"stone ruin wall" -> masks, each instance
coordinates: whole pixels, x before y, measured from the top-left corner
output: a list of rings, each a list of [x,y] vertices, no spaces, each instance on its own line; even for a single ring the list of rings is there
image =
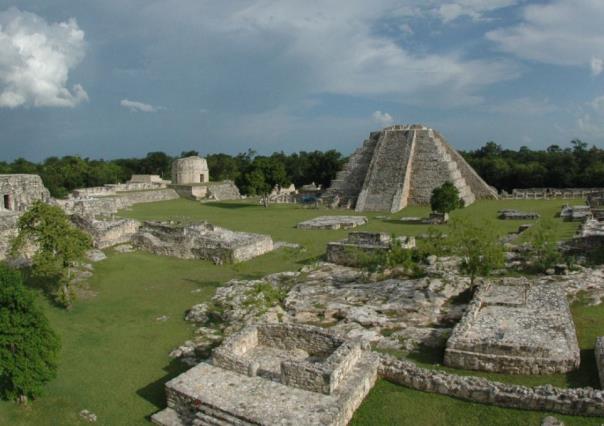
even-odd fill
[[[127,182],[129,183],[112,184],[108,184],[101,186],[95,187],[79,188],[74,190],[70,196],[73,198],[96,196],[107,196],[118,195],[123,192],[144,191],[161,189],[166,188],[167,184],[162,182]]]
[[[594,349],[596,360],[596,364],[599,375],[601,389],[604,389],[604,336],[596,338],[595,351]]]
[[[288,386],[310,391],[329,395],[334,391],[361,357],[362,345],[358,342],[352,342],[343,340],[330,331],[302,325],[282,324],[262,324],[247,327],[238,333],[230,337],[224,344],[213,351],[213,365],[249,376],[256,376],[259,366],[250,361],[241,358],[245,353],[259,345],[285,350],[301,349],[312,356],[322,358],[320,362],[285,360],[281,362],[280,382]]]
[[[444,360],[444,365],[452,367],[470,370],[491,371],[510,374],[522,374],[527,375],[565,373],[579,368],[580,355],[571,312],[565,295],[559,296],[562,301],[559,307],[558,313],[569,320],[564,326],[573,328],[563,330],[570,348],[576,348],[576,352],[567,352],[563,358],[554,358],[550,351],[534,347],[523,347],[511,346],[501,347],[500,343],[479,339],[475,341],[466,341],[465,336],[466,332],[471,329],[482,308],[489,303],[483,300],[483,294],[487,293],[489,287],[480,287],[466,309],[466,313],[454,328],[451,336],[447,342]]]
[[[600,193],[604,191],[604,188],[520,188],[518,189],[513,189],[511,193],[504,191],[501,192],[501,198],[506,199],[575,199],[586,198],[590,195]]]
[[[50,201],[50,196],[49,191],[45,188],[41,179],[38,175],[18,174],[11,175],[0,175],[0,196],[7,198],[5,199],[0,199],[0,211],[7,210],[18,212],[23,212],[29,208],[34,202],[40,200],[46,202]],[[6,200],[11,205],[6,209],[4,203]]]
[[[44,186],[40,177],[36,175],[18,174],[0,176],[0,260],[5,260],[8,254],[12,240],[18,235],[17,225],[19,217],[36,201],[40,200],[46,202],[50,201],[50,195],[48,190]],[[9,205],[7,210],[4,205],[6,201]]]
[[[604,391],[587,388],[558,388],[551,385],[546,385],[534,387],[501,383],[474,376],[462,376],[439,371],[422,368],[409,361],[397,359],[387,355],[380,355],[381,361],[379,369],[379,375],[390,382],[420,391],[440,394],[472,402],[497,406],[507,408],[554,412],[567,415],[596,416],[604,417]]]
[[[73,198],[65,200],[55,200],[54,203],[62,208],[70,215],[76,214],[88,217],[107,217],[115,214],[121,209],[127,208],[139,203],[155,202],[171,200],[179,198],[178,194],[172,189],[167,188],[136,192],[128,192],[113,196],[80,198]]]
[[[188,225],[178,223],[146,221],[133,238],[133,243],[139,247],[158,255],[178,257],[185,259],[201,259],[219,262],[235,263],[247,260],[273,250],[273,239],[268,235],[240,232],[236,232],[204,223]]]
[[[72,223],[91,236],[94,248],[103,249],[120,244],[128,243],[141,226],[139,221],[128,219],[122,219],[102,221],[97,220],[77,215],[72,215],[71,218]]]

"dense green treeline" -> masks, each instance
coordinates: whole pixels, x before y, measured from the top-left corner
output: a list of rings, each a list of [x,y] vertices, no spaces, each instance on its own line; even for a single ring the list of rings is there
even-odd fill
[[[323,152],[318,151],[293,153],[294,154],[275,153],[270,156],[261,156],[251,151],[233,156],[226,154],[211,154],[206,156],[212,180],[217,181],[228,179],[235,181],[243,194],[254,195],[265,193],[277,184],[284,186],[293,183],[298,187],[312,182],[327,186],[338,170],[342,169],[345,159],[341,154],[334,150]],[[161,152],[150,152],[143,158],[116,159],[108,161],[82,158],[75,156],[51,157],[40,163],[34,163],[21,158],[17,159],[11,163],[0,162],[0,174],[11,173],[28,173],[40,175],[53,196],[64,197],[74,189],[128,181],[132,174],[157,174],[166,179],[170,179],[172,161],[176,158]],[[182,152],[179,157],[197,155],[196,151]]]
[[[604,150],[595,146],[590,147],[583,141],[576,139],[571,142],[571,147],[563,148],[557,145],[551,145],[545,150],[532,150],[527,147],[522,147],[518,150],[508,150],[493,142],[489,142],[479,149],[462,153],[466,159],[486,182],[500,190],[510,190],[514,188],[547,187],[557,188],[572,187],[604,187]]]
[[[479,149],[463,152],[464,157],[489,184],[499,189],[538,187],[604,187],[604,150],[578,140],[573,140],[570,147],[551,146],[544,150],[532,150],[525,146],[515,150],[504,149],[494,142],[489,142]],[[263,194],[277,184],[283,186],[292,183],[297,187],[314,182],[326,187],[344,165],[346,158],[336,150],[305,152],[286,154],[280,151],[269,156],[257,155],[251,150],[236,155],[220,154],[210,154],[206,156],[210,170],[211,179],[216,181],[228,179],[235,181],[243,194],[252,195]],[[9,163],[0,161],[0,173],[38,173],[53,195],[57,197],[66,196],[72,189],[127,181],[132,174],[157,174],[166,179],[170,178],[171,163],[175,157],[162,152],[151,152],[142,158],[117,159],[108,161],[68,156],[60,158],[51,157],[40,163],[33,163],[21,158]],[[179,156],[197,155],[197,151],[186,151]]]

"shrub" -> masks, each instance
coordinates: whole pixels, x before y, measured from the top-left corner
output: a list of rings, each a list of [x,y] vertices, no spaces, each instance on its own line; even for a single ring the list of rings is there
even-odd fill
[[[464,201],[460,197],[459,191],[452,183],[447,181],[432,191],[430,202],[431,207],[433,211],[443,213],[448,213],[456,209],[464,207]]]
[[[31,291],[24,287],[21,277],[17,272],[10,270],[5,266],[0,265],[0,397],[7,399],[15,399],[23,397],[33,398],[40,395],[44,384],[55,377],[57,368],[57,357],[60,345],[58,337],[51,328],[46,318],[36,305],[34,295]]]
[[[558,241],[556,236],[555,223],[550,219],[545,218],[540,220],[529,230],[528,237],[528,242],[531,246],[532,250],[531,257],[533,267],[540,272],[544,272],[548,269],[553,267],[562,261],[562,256],[558,248]]]
[[[494,231],[495,227],[487,221],[480,225],[475,224],[465,220],[459,219],[451,220],[450,227],[450,234],[449,243],[453,253],[461,257],[462,261],[460,267],[461,272],[468,274],[473,285],[476,276],[489,276],[493,270],[503,266],[505,258],[503,246],[499,240],[498,235]]]

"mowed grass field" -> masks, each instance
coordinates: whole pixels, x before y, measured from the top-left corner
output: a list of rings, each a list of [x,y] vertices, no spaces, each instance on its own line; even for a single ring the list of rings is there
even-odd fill
[[[72,311],[57,309],[40,296],[40,302],[63,343],[58,377],[48,385],[44,396],[24,407],[10,402],[0,402],[0,425],[69,425],[88,424],[77,415],[84,408],[98,415],[98,425],[131,425],[148,424],[148,416],[165,406],[163,383],[188,368],[168,358],[169,351],[191,337],[194,328],[183,320],[184,312],[194,304],[209,300],[218,286],[232,278],[252,278],[275,272],[296,269],[323,256],[326,242],[346,237],[347,231],[308,231],[294,229],[295,223],[321,215],[351,214],[355,212],[305,208],[288,205],[273,205],[266,209],[252,201],[201,204],[184,199],[165,202],[138,205],[121,215],[142,220],[173,220],[194,221],[203,220],[235,230],[268,233],[277,241],[295,242],[304,246],[302,251],[281,249],[242,264],[217,266],[205,261],[188,261],[139,253],[109,253],[109,258],[97,264],[89,285],[96,296],[78,301]],[[352,420],[354,425],[488,425],[539,424],[543,413],[503,409],[468,403],[441,396],[414,391],[380,381]],[[480,202],[454,213],[479,222],[487,220],[502,234],[513,231],[524,221],[497,221],[497,211],[505,207],[539,212],[543,217],[554,218],[564,201],[542,201],[490,201]],[[399,235],[416,235],[427,231],[428,226],[403,224],[396,220],[402,216],[420,216],[429,213],[427,208],[412,207],[393,215],[368,213],[369,224],[358,229],[393,233]],[[604,308],[577,305],[573,309],[582,348],[593,353],[593,339],[604,330]],[[600,425],[601,419],[563,417],[567,425]],[[557,220],[561,237],[570,237],[577,225]],[[573,378],[557,378],[558,384],[573,385]]]

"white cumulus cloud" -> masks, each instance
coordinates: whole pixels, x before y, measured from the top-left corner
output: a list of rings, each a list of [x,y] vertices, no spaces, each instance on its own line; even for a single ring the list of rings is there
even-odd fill
[[[0,107],[14,108],[21,106],[48,107],[73,107],[89,98],[82,85],[76,84],[70,90],[66,87],[70,70],[80,63],[85,54],[85,35],[74,19],[58,23],[48,23],[38,15],[13,8],[0,12]]]
[[[549,3],[526,6],[523,10],[521,23],[488,32],[486,36],[490,40],[498,44],[503,51],[514,54],[519,57],[544,63],[569,66],[583,66],[589,68],[594,76],[603,72],[604,44],[604,0],[555,0]]]
[[[512,6],[520,2],[518,0],[460,0],[452,2],[448,2],[435,9],[436,14],[445,24],[460,17],[466,16],[474,20],[479,20],[483,18],[484,14],[502,8]]]
[[[120,101],[121,106],[128,109],[132,112],[142,112],[149,113],[156,112],[164,108],[162,107],[157,107],[150,104],[145,103],[138,101],[133,101],[126,99]]]
[[[392,124],[393,122],[393,117],[388,113],[377,110],[372,115],[373,120],[377,123],[382,126],[387,126]]]

